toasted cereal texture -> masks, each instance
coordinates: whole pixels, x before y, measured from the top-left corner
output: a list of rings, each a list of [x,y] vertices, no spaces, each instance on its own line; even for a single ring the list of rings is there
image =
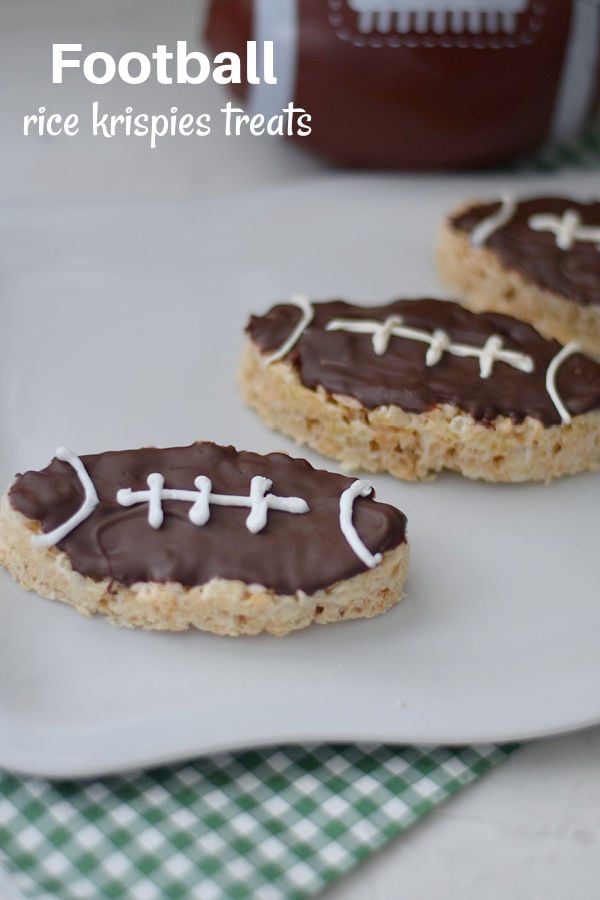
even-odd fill
[[[268,425],[338,461],[348,470],[386,471],[404,480],[430,480],[444,469],[458,472],[469,478],[496,482],[551,481],[563,475],[598,468],[600,463],[600,410],[575,416],[570,423],[546,427],[538,420],[528,416],[518,425],[508,417],[498,417],[491,423],[479,422],[456,407],[442,404],[423,414],[405,412],[397,406],[384,406],[368,409],[352,397],[329,394],[320,387],[314,390],[303,385],[292,365],[285,360],[268,365],[259,348],[247,338],[244,347],[239,377],[243,397]]]
[[[452,226],[450,218],[460,214],[470,203],[451,213],[441,227],[437,243],[437,262],[440,278],[449,288],[460,296],[463,305],[475,312],[492,311],[508,314],[531,324],[546,338],[554,338],[564,345],[575,340],[587,355],[600,356],[600,306],[583,306],[539,286],[527,279],[516,270],[505,268],[493,250],[485,246],[473,246],[467,233]]]
[[[201,586],[187,587],[177,583],[137,583],[130,587],[109,579],[95,580],[74,571],[67,555],[57,547],[41,548],[31,545],[32,534],[39,532],[39,523],[14,510],[5,494],[0,501],[0,562],[24,589],[35,591],[44,597],[65,602],[85,616],[103,614],[112,625],[149,629],[179,631],[193,627],[222,635],[254,635],[264,631],[279,637],[316,622],[321,624],[377,615],[386,611],[402,598],[409,557],[408,543],[403,543],[385,553],[381,563],[375,568],[316,592],[310,597],[300,590],[293,595],[280,595],[259,585],[248,585],[242,582],[216,578]]]

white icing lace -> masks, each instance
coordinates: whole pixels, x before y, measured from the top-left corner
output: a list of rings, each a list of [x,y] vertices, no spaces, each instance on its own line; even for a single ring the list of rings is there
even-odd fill
[[[375,568],[381,561],[382,557],[380,553],[372,554],[359,536],[353,523],[353,513],[355,500],[359,497],[366,497],[372,492],[373,486],[368,480],[357,479],[340,495],[339,508],[340,528],[348,544],[359,559],[369,568]]]
[[[505,349],[499,336],[490,335],[483,346],[477,346],[452,342],[449,336],[441,329],[437,329],[433,333],[420,329],[405,326],[401,316],[389,316],[384,322],[369,320],[335,319],[329,321],[326,326],[326,331],[339,330],[355,333],[372,335],[373,352],[380,356],[386,353],[391,336],[423,342],[429,345],[426,355],[426,364],[429,368],[439,362],[445,352],[461,357],[474,357],[479,359],[480,377],[485,379],[490,376],[497,361],[505,362],[515,368],[527,373],[534,372],[534,361],[529,355],[516,351]]]
[[[207,523],[210,517],[210,506],[239,507],[249,508],[250,512],[246,520],[246,527],[252,533],[258,533],[266,526],[270,508],[296,514],[309,512],[309,506],[304,499],[296,497],[281,497],[267,493],[272,486],[272,481],[264,476],[257,475],[252,478],[248,496],[230,495],[213,493],[211,480],[205,475],[197,476],[194,482],[197,491],[188,490],[164,488],[164,477],[159,473],[152,473],[147,477],[148,491],[133,491],[130,487],[118,490],[116,497],[118,504],[127,507],[142,503],[148,503],[148,523],[157,530],[162,524],[164,516],[162,506],[162,500],[175,500],[193,503],[187,516],[194,525],[201,526]]]
[[[475,226],[471,232],[470,240],[473,245],[478,247],[484,245],[494,233],[505,225],[511,220],[515,213],[517,205],[514,199],[509,195],[503,195],[501,199],[501,206],[496,212],[485,218]]]
[[[283,358],[295,345],[305,330],[312,321],[314,314],[313,306],[305,296],[299,295],[295,295],[290,298],[288,303],[297,306],[302,312],[301,318],[287,339],[276,351],[265,358],[265,363],[269,365]]]
[[[600,226],[591,226],[583,225],[579,213],[572,209],[567,209],[561,217],[551,213],[543,213],[532,215],[528,221],[529,227],[535,231],[549,231],[555,235],[557,247],[563,250],[570,250],[575,242],[587,242],[596,244],[596,249],[600,251]]]
[[[49,547],[58,543],[82,522],[89,517],[99,502],[99,499],[92,481],[80,458],[67,448],[61,447],[56,450],[55,457],[60,460],[68,463],[75,471],[84,490],[84,500],[78,511],[62,524],[49,532],[32,536],[32,543],[36,546]]]
[[[581,349],[580,345],[575,342],[571,342],[563,347],[554,357],[549,364],[546,374],[546,389],[552,401],[564,424],[569,424],[572,419],[570,414],[559,395],[556,385],[556,378],[558,370],[564,361],[570,356],[580,351]]]

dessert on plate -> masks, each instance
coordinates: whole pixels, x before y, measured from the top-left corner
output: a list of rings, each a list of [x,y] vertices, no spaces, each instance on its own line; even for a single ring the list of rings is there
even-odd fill
[[[405,515],[394,507],[375,501],[371,483],[315,469],[308,462],[279,452],[262,455],[199,441],[191,446],[160,449],[152,447],[79,456],[62,447],[46,468],[18,475],[0,504],[0,561],[24,588],[67,603],[86,616],[101,612],[114,624],[152,629],[182,630],[191,626],[225,635],[255,634],[264,631],[280,636],[314,622],[325,623],[382,613],[401,599],[408,563]]]
[[[497,202],[474,201],[463,205],[448,216],[441,228],[437,251],[438,265],[441,278],[452,290],[459,293],[464,304],[477,311],[490,310],[508,313],[533,324],[540,333],[564,343],[575,341],[589,354],[600,355],[600,202],[582,202],[562,197],[538,197],[519,201],[507,195]]]
[[[477,314],[455,303],[435,299],[397,300],[383,306],[358,306],[339,300],[313,303],[300,296],[249,319],[239,378],[243,396],[269,426],[335,459],[349,469],[385,471],[405,480],[430,479],[444,469],[455,470],[470,478],[512,482],[549,479],[597,467],[600,460],[600,363],[585,356],[575,342],[565,346],[542,337],[531,325],[497,312]]]

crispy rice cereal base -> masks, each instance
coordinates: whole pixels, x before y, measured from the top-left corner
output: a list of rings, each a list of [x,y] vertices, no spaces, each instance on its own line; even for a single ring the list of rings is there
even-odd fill
[[[551,481],[563,475],[598,468],[600,463],[600,410],[573,417],[571,424],[546,427],[539,420],[529,417],[517,425],[509,417],[499,417],[489,424],[479,422],[456,407],[445,404],[421,414],[406,412],[396,406],[382,406],[369,410],[352,397],[330,394],[320,387],[313,389],[304,386],[292,365],[284,360],[268,365],[259,348],[246,337],[239,376],[241,390],[246,403],[257,411],[266,424],[338,461],[348,470],[363,469],[372,472],[386,471],[404,480],[430,480],[444,469],[456,471],[469,478],[494,482]]]
[[[471,244],[468,233],[453,227],[449,218],[441,227],[437,244],[437,262],[440,278],[447,286],[458,293],[464,306],[476,312],[493,311],[508,314],[531,324],[546,338],[553,338],[564,344],[577,340],[585,353],[600,357],[600,306],[582,306],[548,290],[537,286],[515,270],[504,267],[494,251],[485,246],[477,247]],[[469,204],[454,211],[451,216],[457,215],[473,204]]]
[[[0,500],[0,562],[24,589],[35,591],[46,598],[64,601],[85,616],[104,614],[112,625],[150,629],[180,631],[193,627],[222,635],[235,636],[265,632],[278,636],[306,627],[313,622],[323,624],[349,619],[374,616],[386,611],[401,599],[408,566],[409,552],[407,542],[386,552],[379,566],[307,596],[302,590],[293,595],[280,595],[261,586],[217,578],[201,586],[187,587],[177,583],[140,583],[129,586],[108,579],[96,580],[74,571],[66,553],[54,546],[48,549],[32,546],[31,535],[39,532],[39,522],[29,519],[13,509],[6,495]]]

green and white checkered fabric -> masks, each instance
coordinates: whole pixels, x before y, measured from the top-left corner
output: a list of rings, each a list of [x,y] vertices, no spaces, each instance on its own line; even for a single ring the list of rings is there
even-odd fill
[[[87,782],[52,782],[0,773],[0,856],[20,894],[30,897],[75,900],[125,897],[131,900],[254,898],[258,900],[299,900],[313,895],[385,844],[449,796],[507,757],[514,747],[489,745],[457,749],[436,749],[318,745],[224,754],[174,767]]]

